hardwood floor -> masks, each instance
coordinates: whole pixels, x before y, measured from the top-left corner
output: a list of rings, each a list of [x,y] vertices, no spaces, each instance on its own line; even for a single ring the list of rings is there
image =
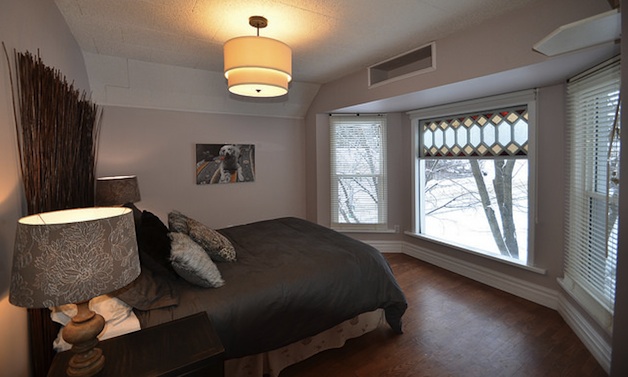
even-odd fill
[[[395,335],[386,324],[359,338],[348,341],[343,348],[326,351],[284,370],[279,377],[386,376],[465,376],[510,376],[524,377],[551,376],[606,376],[605,372],[557,312],[402,254],[385,254],[407,298],[409,307],[404,317],[404,335]]]

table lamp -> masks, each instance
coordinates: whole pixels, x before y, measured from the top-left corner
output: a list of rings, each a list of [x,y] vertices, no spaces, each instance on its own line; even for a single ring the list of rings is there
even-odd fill
[[[129,203],[135,203],[141,200],[137,176],[133,175],[126,176],[114,176],[97,178],[96,184],[95,201],[95,206],[120,206]]]
[[[69,343],[73,344],[72,350],[74,354],[70,360],[67,370],[68,376],[91,376],[103,369],[105,360],[101,350],[97,347],[99,334],[104,328],[104,318],[88,308],[89,300],[94,297],[112,292],[129,284],[140,274],[140,266],[132,210],[124,207],[99,207],[64,210],[42,213],[21,218],[17,225],[9,299],[13,305],[30,308],[52,307],[75,302],[79,311],[63,329],[62,336]]]

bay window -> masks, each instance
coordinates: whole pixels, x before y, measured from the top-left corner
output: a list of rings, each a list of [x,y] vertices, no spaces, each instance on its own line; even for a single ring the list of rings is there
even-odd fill
[[[415,134],[415,234],[465,250],[493,256],[522,264],[531,263],[530,243],[531,235],[530,226],[532,217],[531,192],[533,172],[530,156],[531,142],[534,129],[534,91],[526,91],[513,94],[421,110],[410,113]]]

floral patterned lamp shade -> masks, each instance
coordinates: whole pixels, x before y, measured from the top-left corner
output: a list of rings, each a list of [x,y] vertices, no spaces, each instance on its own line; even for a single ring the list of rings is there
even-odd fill
[[[127,203],[135,203],[141,200],[137,176],[133,175],[127,176],[120,176],[102,177],[98,178],[96,183],[95,202],[96,206],[108,206],[123,205]]]
[[[25,217],[19,220],[17,227],[9,299],[13,305],[32,308],[51,307],[71,303],[77,303],[78,314],[64,327],[62,335],[67,342],[73,344],[74,355],[70,360],[67,373],[72,376],[91,376],[97,374],[104,366],[104,357],[101,350],[95,347],[98,343],[97,335],[104,329],[104,318],[89,309],[88,303],[91,298],[112,292],[129,284],[141,273],[132,210],[124,207],[96,207],[49,212]]]
[[[131,209],[120,207],[102,207],[100,208],[86,208],[49,212],[25,217],[19,220],[16,235],[10,294],[10,302],[17,306],[34,308],[56,306],[84,301],[103,294],[109,293],[123,287],[133,281],[140,274],[140,268],[133,217]]]

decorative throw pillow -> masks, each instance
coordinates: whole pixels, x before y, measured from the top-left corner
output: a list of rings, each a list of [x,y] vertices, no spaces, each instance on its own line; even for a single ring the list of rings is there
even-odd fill
[[[223,262],[232,262],[236,260],[236,254],[235,249],[231,242],[224,236],[218,232],[193,219],[188,218],[189,236],[205,250],[214,261]]]
[[[168,214],[168,220],[169,228],[171,232],[175,232],[187,234],[189,233],[188,221],[188,217],[184,215],[178,211],[174,210]]]
[[[141,310],[147,310],[178,305],[179,301],[178,293],[175,286],[177,277],[165,269],[144,252],[140,251],[141,271],[137,279],[128,285],[111,294],[134,308]]]
[[[203,248],[192,240],[187,234],[173,232],[169,234],[171,241],[171,263],[176,272],[184,279],[192,284],[204,287],[218,287],[223,286],[224,282],[217,267]]]

